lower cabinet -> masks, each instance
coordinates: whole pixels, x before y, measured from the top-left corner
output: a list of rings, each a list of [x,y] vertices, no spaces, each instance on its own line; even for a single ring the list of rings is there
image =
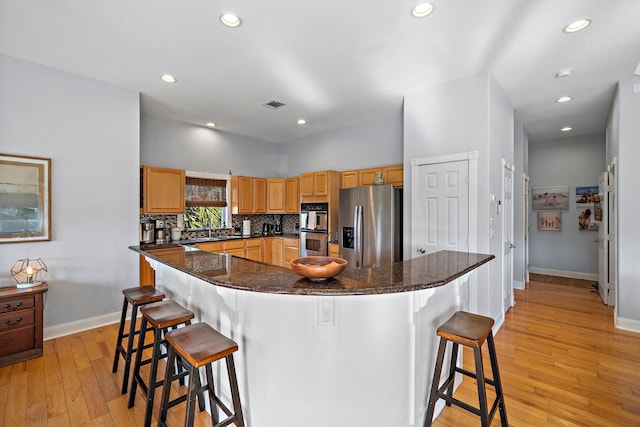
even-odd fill
[[[299,238],[283,238],[283,247],[284,259],[283,266],[287,268],[291,268],[291,261],[299,257]]]
[[[250,259],[250,260],[262,262],[263,260],[263,251],[262,247],[263,245],[262,238],[255,238],[253,239],[249,239],[245,241],[244,254],[244,258]]]
[[[48,284],[44,283],[31,288],[19,289],[13,286],[0,288],[0,344],[0,367],[42,356],[43,352],[43,322],[44,294],[48,289]]]
[[[337,243],[330,243],[328,246],[328,256],[336,258],[339,257],[339,244]]]
[[[155,272],[151,267],[144,256],[140,255],[140,286],[155,286]],[[165,257],[168,257],[169,261],[179,265],[184,264],[184,250],[181,248],[170,248],[150,250],[150,252],[161,254]]]

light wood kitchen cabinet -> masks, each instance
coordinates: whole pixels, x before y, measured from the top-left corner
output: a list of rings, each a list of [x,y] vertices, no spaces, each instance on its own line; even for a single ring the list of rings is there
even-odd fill
[[[358,171],[356,170],[349,171],[343,171],[341,178],[341,188],[353,188],[359,186]]]
[[[383,168],[384,180],[385,184],[389,184],[398,187],[403,187],[404,181],[403,166],[401,163],[400,165],[390,166]]]
[[[267,205],[267,182],[266,178],[258,178],[242,176],[232,176],[231,181],[231,210],[232,214],[257,214],[266,213]]]
[[[286,213],[291,214],[300,213],[299,179],[296,176],[292,178],[286,178]]]
[[[141,166],[141,193],[140,198],[141,202],[140,211],[141,214],[183,214],[185,209],[185,171],[177,169],[163,168],[148,166]]]
[[[197,249],[198,249],[206,251],[219,253],[223,253],[223,242],[219,241],[215,241],[217,242],[207,242],[199,243],[195,245]]]
[[[245,243],[243,239],[237,239],[235,240],[229,240],[223,241],[223,253],[224,253],[240,257],[245,257]]]
[[[269,178],[267,181],[267,213],[287,213],[287,195],[288,197],[287,189],[288,187],[286,178]]]
[[[244,250],[244,258],[246,258],[254,261],[258,261],[263,262],[263,251],[262,247],[263,243],[262,238],[254,238],[252,239],[246,239],[244,243],[245,243]]]
[[[253,207],[252,212],[256,214],[262,214],[267,212],[267,182],[266,178],[251,178],[253,187]]]
[[[291,268],[291,261],[299,257],[299,239],[295,238],[283,238],[283,249],[284,259],[283,266],[287,268]]]
[[[272,249],[272,261],[271,263],[277,266],[284,266],[284,243],[283,238],[275,237],[277,238],[273,238]]]
[[[144,256],[140,255],[139,260],[140,272],[139,270],[140,282],[140,286],[155,286],[155,272]],[[184,249],[181,247],[176,247],[172,248],[156,249],[148,251],[157,254],[162,254],[163,258],[178,265],[182,265],[185,261],[184,254]]]
[[[339,257],[339,244],[337,243],[329,243],[328,246],[328,256],[333,257]]]
[[[359,186],[368,186],[373,185],[376,172],[382,172],[382,168],[369,168],[367,169],[362,169],[358,171],[359,179]]]
[[[316,172],[306,173],[300,175],[300,202],[327,202],[331,204],[335,200],[337,204],[338,196],[338,192],[340,187],[341,173],[336,171],[320,171]]]
[[[273,264],[273,247],[274,237],[264,237],[261,239],[262,243],[262,262],[269,264]]]

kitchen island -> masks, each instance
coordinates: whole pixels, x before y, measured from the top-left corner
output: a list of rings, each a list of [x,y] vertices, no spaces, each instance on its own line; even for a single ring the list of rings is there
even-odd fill
[[[204,321],[236,341],[241,349],[236,354],[236,366],[247,427],[350,426],[396,427],[421,425],[425,413],[427,392],[431,379],[437,346],[435,331],[454,311],[468,308],[469,286],[474,270],[495,257],[491,255],[444,251],[377,268],[345,271],[335,278],[322,283],[308,281],[290,270],[228,255],[215,254],[184,246],[182,257],[165,257],[162,251],[138,247],[130,248],[145,256],[156,271],[156,285],[172,299],[192,310],[196,321]],[[224,380],[217,387],[228,401],[229,392]]]

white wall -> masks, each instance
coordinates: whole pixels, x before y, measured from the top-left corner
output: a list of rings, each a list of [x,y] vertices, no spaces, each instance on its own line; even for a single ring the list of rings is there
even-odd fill
[[[610,144],[608,155],[617,157],[618,162],[617,171],[618,228],[617,232],[618,244],[618,280],[617,287],[616,324],[621,327],[640,331],[640,271],[637,264],[640,257],[640,229],[637,224],[637,214],[640,210],[640,199],[637,195],[640,178],[638,163],[640,156],[640,145],[638,141],[640,133],[640,92],[634,94],[634,85],[640,85],[640,78],[635,76],[619,82],[616,97],[610,118],[609,134],[607,139]]]
[[[142,113],[141,118],[140,164],[222,174],[228,174],[230,169],[233,175],[241,175],[265,177],[281,177],[286,167],[286,160],[280,153],[280,145],[248,137]]]
[[[121,289],[138,284],[138,256],[126,247],[137,243],[139,154],[139,97],[138,93],[0,54],[0,139],[3,153],[51,158],[52,242],[0,244],[0,280],[4,283],[12,282],[9,271],[15,261],[22,258],[42,258],[48,266],[47,281],[49,285],[44,322],[46,327],[118,311],[122,303]]]
[[[478,271],[477,291],[479,312],[497,319],[502,318],[501,263],[498,249],[501,233],[499,226],[493,242],[489,238],[489,219],[491,208],[488,195],[494,193],[499,199],[501,188],[501,157],[513,164],[513,149],[514,127],[513,110],[502,90],[491,74],[483,73],[404,96],[404,138],[405,194],[411,194],[411,184],[409,171],[411,159],[460,153],[479,150],[478,171],[478,211],[477,252],[495,254],[497,259]],[[404,258],[411,258],[411,200],[406,196],[404,206]],[[495,223],[500,224],[499,217]]]
[[[398,164],[402,163],[402,110],[394,115],[388,116],[332,131],[282,144],[280,148],[281,154],[289,160],[284,175],[289,176],[295,176],[305,172],[321,170],[349,170]]]
[[[533,142],[529,146],[530,188],[563,185],[569,185],[570,205],[568,211],[562,211],[562,231],[538,231],[536,222],[537,212],[532,209],[532,203],[529,204],[530,214],[530,268],[556,270],[560,272],[598,274],[598,247],[594,241],[598,236],[596,231],[578,231],[578,211],[574,202],[576,186],[598,186],[598,176],[605,171],[605,137],[601,134],[554,140]]]

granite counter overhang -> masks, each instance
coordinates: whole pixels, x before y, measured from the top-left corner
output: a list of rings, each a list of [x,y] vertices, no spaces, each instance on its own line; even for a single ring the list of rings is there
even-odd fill
[[[379,267],[356,270],[346,270],[334,278],[323,282],[313,282],[284,267],[280,267],[225,254],[218,254],[176,244],[169,255],[166,250],[168,245],[161,249],[137,246],[131,246],[130,249],[148,258],[215,285],[240,290],[276,294],[303,295],[372,295],[414,291],[442,286],[468,273],[495,258],[495,255],[450,251],[442,251]],[[176,257],[175,251],[184,250],[184,257]]]

